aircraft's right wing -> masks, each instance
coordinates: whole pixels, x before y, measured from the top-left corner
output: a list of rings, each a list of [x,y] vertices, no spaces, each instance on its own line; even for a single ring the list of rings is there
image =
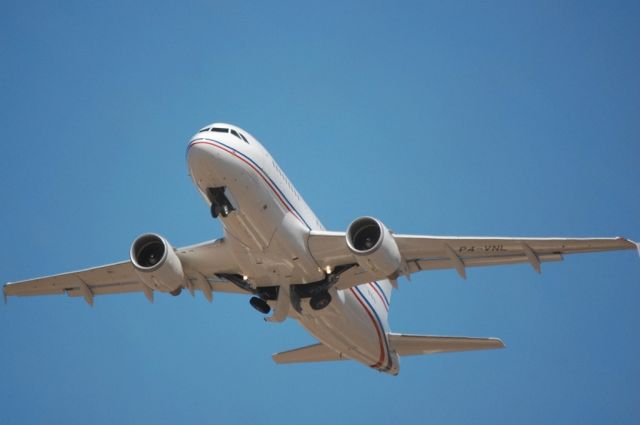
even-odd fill
[[[89,304],[93,304],[93,296],[137,292],[143,292],[149,300],[153,300],[153,291],[141,282],[131,262],[125,261],[118,263],[87,269],[22,281],[6,283],[3,288],[4,297],[18,296],[57,295],[65,294],[71,297],[84,297]],[[237,266],[224,241],[221,239],[175,250],[183,265],[185,276],[185,285],[190,291],[201,290],[207,299],[211,300],[212,292],[246,293],[232,283],[215,275],[221,273],[238,273]]]

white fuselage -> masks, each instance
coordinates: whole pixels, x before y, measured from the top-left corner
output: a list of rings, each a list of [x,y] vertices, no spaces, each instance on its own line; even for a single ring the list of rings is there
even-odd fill
[[[231,129],[233,132],[206,131],[197,133],[190,141],[187,152],[188,167],[194,183],[206,201],[211,203],[207,192],[209,188],[224,187],[234,209],[227,217],[220,216],[223,225],[225,241],[230,246],[241,273],[252,286],[288,285],[316,282],[324,278],[325,274],[308,250],[307,241],[310,231],[324,229],[321,223],[264,147],[247,132],[235,126],[218,123],[208,127]],[[321,342],[347,357],[384,372],[395,374],[399,372],[398,355],[389,348],[388,334],[388,312],[392,286],[387,280],[365,284],[345,290],[331,289],[332,302],[323,310],[312,310],[304,299],[301,312],[290,310],[290,315]]]

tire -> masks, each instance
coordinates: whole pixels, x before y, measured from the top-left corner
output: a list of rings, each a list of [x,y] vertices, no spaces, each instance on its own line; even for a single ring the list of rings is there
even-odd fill
[[[326,291],[317,294],[311,297],[310,301],[310,305],[312,309],[317,311],[325,308],[331,303],[332,299],[331,295]]]
[[[267,302],[260,298],[256,297],[251,297],[250,302],[251,306],[260,312],[264,314],[268,314],[271,310],[270,306],[267,303]]]

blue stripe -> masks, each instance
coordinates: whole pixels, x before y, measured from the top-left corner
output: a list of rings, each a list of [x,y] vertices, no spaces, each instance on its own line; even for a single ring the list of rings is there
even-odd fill
[[[204,140],[216,143],[223,146],[228,149],[234,152],[239,154],[253,164],[271,183],[275,187],[291,209],[295,212],[309,230],[311,230],[311,228],[308,224],[304,218],[299,212],[293,205],[275,182],[271,178],[257,163],[248,156],[242,152],[234,148],[216,140],[211,139],[207,138],[199,138],[191,141],[188,148],[189,150],[192,145],[192,143],[197,141]]]
[[[361,291],[356,285],[354,289],[358,292],[369,308],[373,313],[381,330],[384,343],[386,350],[387,363],[386,370],[389,370],[391,367],[391,361],[390,352],[387,339],[386,332],[377,312],[373,307],[365,295]]]
[[[377,281],[374,281],[373,283],[380,291],[388,307],[390,306],[390,303],[388,299],[386,294]]]

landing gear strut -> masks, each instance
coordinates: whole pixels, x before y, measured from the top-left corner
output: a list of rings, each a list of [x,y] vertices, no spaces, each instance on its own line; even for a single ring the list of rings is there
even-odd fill
[[[227,217],[234,209],[230,201],[225,193],[225,187],[218,187],[214,188],[208,188],[208,196],[211,203],[211,214],[213,218],[217,218],[220,214],[223,217]]]
[[[336,266],[333,273],[326,275],[324,279],[316,282],[301,284],[290,285],[289,289],[286,296],[290,298],[291,306],[299,313],[303,312],[300,305],[300,299],[309,299],[309,304],[312,309],[317,311],[325,308],[333,301],[329,291],[338,281],[341,274],[355,266],[355,264],[344,265]],[[275,301],[279,299],[280,286],[275,286],[254,288],[241,275],[235,274],[218,273],[217,277],[227,280],[246,292],[254,295],[250,300],[251,306],[263,314],[267,314],[272,310],[266,301]]]

